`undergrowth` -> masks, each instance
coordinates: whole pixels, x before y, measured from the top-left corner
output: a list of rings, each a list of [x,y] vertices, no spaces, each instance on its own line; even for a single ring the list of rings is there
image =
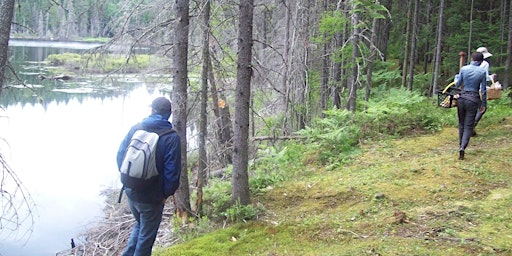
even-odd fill
[[[195,235],[172,247],[156,249],[155,255],[506,255],[512,254],[512,214],[509,209],[512,202],[512,137],[512,112],[510,98],[489,101],[488,110],[478,127],[479,136],[471,139],[464,162],[457,160],[458,139],[456,109],[443,109],[436,106],[434,100],[400,90],[382,91],[383,99],[368,102],[365,110],[354,114],[346,111],[328,110],[324,119],[318,120],[299,134],[307,138],[307,142],[293,141],[285,143],[281,148],[261,147],[258,153],[260,157],[250,165],[250,188],[253,204],[247,207],[229,206],[230,182],[225,180],[211,181],[205,191],[208,213],[217,222],[222,221],[226,224],[213,231]]]

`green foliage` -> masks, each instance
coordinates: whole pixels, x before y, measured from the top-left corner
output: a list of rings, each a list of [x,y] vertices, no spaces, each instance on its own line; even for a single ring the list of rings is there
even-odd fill
[[[398,69],[396,64],[392,62],[386,62],[380,61],[375,63],[374,71],[372,75],[372,83],[374,86],[381,87],[389,88],[394,87],[399,87],[401,83],[401,77],[402,79],[401,73]]]
[[[382,19],[386,17],[384,14],[388,12],[388,11],[384,6],[379,3],[379,1],[365,0],[352,0],[353,6],[355,7],[350,9],[351,14],[352,13],[357,13],[361,15],[365,15],[369,20],[374,19],[372,18]]]
[[[64,53],[60,54],[52,54],[48,55],[46,59],[50,64],[54,66],[58,66],[70,63],[82,63],[82,57],[80,54],[74,53]]]
[[[339,161],[349,155],[362,140],[379,140],[388,136],[406,136],[421,133],[438,131],[442,127],[448,124],[453,124],[453,118],[446,118],[446,111],[433,104],[432,99],[422,96],[416,92],[411,92],[407,90],[394,88],[388,89],[384,85],[372,90],[372,99],[364,105],[365,109],[354,114],[346,110],[326,110],[324,118],[314,120],[312,125],[299,133],[308,137],[311,146],[319,151],[320,160],[327,162]]]
[[[204,188],[204,196],[205,200],[203,204],[203,207],[205,215],[210,216],[214,221],[218,221],[222,219],[225,219],[231,222],[237,222],[254,218],[260,212],[264,210],[260,207],[257,207],[250,205],[245,206],[238,203],[232,204],[231,201],[231,182],[213,179],[209,182],[208,186]]]
[[[298,168],[304,159],[304,152],[308,149],[305,145],[293,141],[284,143],[283,147],[279,150],[274,147],[262,148],[258,149],[259,157],[250,167],[251,171],[251,175],[249,182],[251,194],[259,194],[270,189],[276,184],[285,180],[288,178],[293,176],[293,173],[285,170]]]
[[[257,194],[262,191],[272,186],[276,183],[284,180],[284,176],[282,171],[277,167],[279,164],[279,160],[263,157],[266,159],[258,160],[259,163],[264,161],[267,163],[259,164],[257,166],[252,164],[251,169],[255,168],[249,181],[249,185],[251,194]],[[272,166],[276,168],[268,168]]]
[[[211,179],[206,187],[203,188],[204,196],[203,209],[205,215],[209,216],[215,220],[221,219],[225,217],[225,211],[230,207],[231,203],[231,182],[229,181],[218,179]]]
[[[236,203],[226,210],[225,214],[228,221],[233,222],[240,222],[249,220],[253,219],[257,216],[259,212],[263,212],[264,208],[260,205],[256,207],[251,204],[247,205],[242,205],[238,202],[236,202]]]
[[[148,67],[153,60],[153,56],[145,54],[131,55],[129,59],[122,55],[111,54],[107,55],[87,54],[65,53],[61,54],[50,54],[46,59],[52,66],[62,66],[66,67],[70,70],[78,69],[83,69],[89,72],[109,72],[117,70],[122,70],[128,73],[135,72],[139,72]]]
[[[358,140],[361,136],[360,130],[355,124],[350,111],[346,110],[328,110],[324,112],[325,114],[325,118],[314,120],[313,125],[298,133],[302,135],[307,136],[312,146],[320,151],[320,159],[323,161],[331,161],[338,158],[343,158],[340,154],[351,151],[357,144]]]
[[[334,12],[330,13],[324,13],[321,18],[319,25],[319,29],[321,33],[321,34],[325,34],[327,36],[332,38],[344,28],[349,20],[344,16],[342,12]]]
[[[181,224],[181,218],[173,218],[172,221],[173,233],[177,234],[180,241],[184,242],[200,236],[211,231],[215,230],[215,222],[212,222],[206,215],[196,219],[190,218],[187,225],[183,226]]]
[[[508,114],[512,105],[512,98],[507,97],[512,90],[509,88],[502,92],[502,95],[500,99],[496,99],[487,101],[487,110],[484,116],[480,122],[487,123],[494,123],[501,122],[504,116]]]
[[[417,92],[413,92],[401,89],[391,89],[387,91],[383,88],[378,88],[374,93],[382,96],[372,100],[367,103],[365,112],[356,115],[356,119],[362,130],[365,137],[377,138],[383,135],[409,135],[418,132],[439,130],[445,123],[440,122],[440,118],[443,114],[437,106],[433,105],[430,99],[419,95]]]
[[[304,152],[308,151],[308,146],[303,144],[294,141],[284,143],[283,147],[279,150],[273,147],[261,148],[258,152],[259,158],[252,163],[249,167],[250,171],[249,187],[252,195],[256,195],[263,194],[267,191],[273,189],[274,186],[294,176],[297,173],[289,171],[298,169],[302,166],[302,162],[305,156]],[[223,219],[227,219],[231,221],[237,221],[249,219],[253,217],[258,213],[262,211],[262,206],[258,205],[256,207],[250,206],[245,207],[238,205],[232,205],[231,198],[231,181],[215,178],[209,181],[208,185],[204,189],[204,201],[203,206],[204,214],[216,221]],[[229,170],[227,174],[229,177]]]

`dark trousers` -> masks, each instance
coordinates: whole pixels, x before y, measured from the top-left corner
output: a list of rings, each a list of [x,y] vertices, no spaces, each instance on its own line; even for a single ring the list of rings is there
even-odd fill
[[[479,102],[472,101],[461,97],[457,102],[457,109],[459,125],[459,142],[460,150],[465,150],[474,131],[475,121],[476,116],[479,111],[480,106]]]
[[[483,112],[477,111],[476,117],[475,118],[475,122],[474,127],[475,129],[478,123],[485,113],[487,109]]]

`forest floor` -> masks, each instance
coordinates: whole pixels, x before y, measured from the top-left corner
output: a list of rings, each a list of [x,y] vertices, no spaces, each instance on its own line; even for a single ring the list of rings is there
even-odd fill
[[[464,160],[458,160],[458,132],[456,127],[447,127],[434,134],[397,139],[385,140],[362,146],[362,153],[335,169],[328,169],[318,165],[314,154],[305,158],[302,168],[290,169],[295,179],[282,182],[267,190],[264,194],[252,197],[254,202],[264,205],[266,212],[256,220],[221,228],[183,243],[165,248],[158,248],[154,255],[325,255],[512,255],[512,116],[496,120],[486,119],[485,115],[477,129],[479,134],[471,140]]]

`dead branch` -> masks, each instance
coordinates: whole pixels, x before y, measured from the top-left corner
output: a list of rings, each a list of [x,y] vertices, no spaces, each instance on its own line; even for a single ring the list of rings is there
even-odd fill
[[[35,221],[34,214],[36,214],[36,206],[30,194],[21,181],[5,160],[2,153],[0,151],[0,165],[2,169],[0,173],[0,235],[8,237],[13,236],[20,239],[28,239],[32,233]],[[26,223],[29,225],[24,225]]]
[[[292,135],[288,136],[262,136],[252,137],[251,140],[254,141],[263,141],[270,140],[274,141],[279,140],[285,140],[302,139],[306,139],[306,137],[297,135]]]
[[[101,193],[107,196],[104,212],[105,218],[95,223],[79,237],[81,244],[74,248],[57,253],[57,256],[86,255],[113,255],[111,256],[121,255],[127,243],[133,226],[135,221],[128,207],[127,200],[123,200],[121,204],[117,204],[117,200],[113,199],[117,196],[117,191],[112,190]],[[155,247],[160,247],[169,246],[178,242],[178,238],[174,233],[171,225],[174,211],[174,207],[171,203],[167,203],[164,209],[162,220],[155,243]]]

